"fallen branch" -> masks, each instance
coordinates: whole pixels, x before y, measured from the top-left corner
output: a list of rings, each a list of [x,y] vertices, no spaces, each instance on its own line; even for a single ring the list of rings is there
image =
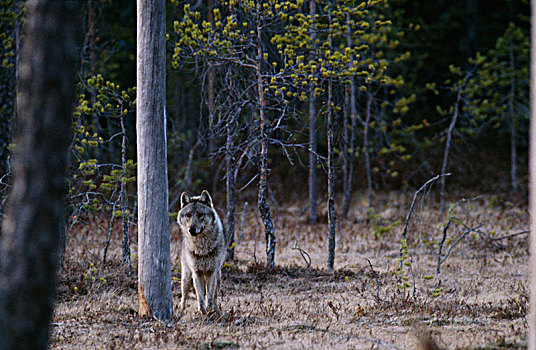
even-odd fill
[[[454,247],[468,234],[472,232],[476,232],[479,228],[485,224],[486,223],[482,223],[477,226],[473,228],[469,228],[468,230],[458,237],[450,247],[444,257],[441,260],[441,250],[442,246],[440,246],[440,249],[438,253],[438,257],[437,274],[441,273],[440,272],[440,265],[447,259],[451,252]],[[446,229],[448,229],[447,225],[444,231],[444,239],[446,236]],[[449,222],[451,221],[449,218]]]
[[[525,234],[529,234],[530,232],[530,230],[527,230],[516,233],[507,235],[494,238],[489,238],[493,241],[495,241],[500,240],[517,236]]]
[[[302,257],[304,259],[307,266],[307,269],[310,270],[311,260],[311,258],[309,254],[300,247],[298,239],[295,236],[295,247],[292,248],[292,250],[298,250]]]
[[[374,269],[369,259],[365,257],[361,257],[367,261],[374,276],[376,283],[376,297],[377,301],[381,301],[379,294],[380,293],[379,276],[377,272]]]
[[[435,181],[443,176],[448,176],[452,174],[448,173],[445,173],[447,174],[439,174],[425,182],[415,193],[407,216],[406,219],[402,235],[402,240],[406,240],[407,236],[407,231],[412,214],[414,210],[415,203],[419,193],[425,189],[429,184],[433,184]],[[403,254],[403,250],[401,248],[400,253],[401,258]],[[402,265],[402,260],[401,262],[401,267]]]

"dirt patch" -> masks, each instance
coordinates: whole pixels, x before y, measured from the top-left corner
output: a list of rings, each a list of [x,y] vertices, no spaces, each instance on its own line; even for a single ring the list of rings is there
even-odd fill
[[[309,225],[298,214],[305,203],[292,203],[276,210],[275,221],[277,231],[276,269],[266,270],[263,231],[255,208],[247,211],[241,240],[236,247],[236,260],[225,266],[223,276],[222,312],[203,317],[195,312],[193,295],[189,298],[186,311],[181,315],[177,306],[180,299],[180,274],[176,227],[172,225],[172,264],[174,315],[172,322],[165,323],[138,316],[136,265],[137,245],[133,236],[133,274],[128,276],[121,265],[121,239],[117,230],[114,234],[106,265],[101,264],[107,224],[102,222],[75,228],[70,234],[63,270],[60,274],[57,305],[53,322],[51,348],[58,349],[87,348],[110,349],[237,349],[241,348],[342,349],[415,349],[419,347],[418,334],[429,334],[442,349],[507,349],[526,348],[528,277],[528,234],[511,235],[528,229],[526,208],[481,197],[454,209],[453,215],[457,220],[449,230],[443,252],[455,244],[437,275],[437,253],[447,219],[432,206],[421,205],[408,228],[407,250],[401,255],[401,233],[409,205],[401,195],[391,194],[383,197],[374,220],[363,208],[352,208],[350,218],[338,220],[335,271],[327,271],[327,223]],[[456,243],[456,238],[482,223],[481,227]],[[399,220],[401,224],[385,229],[394,223]],[[310,265],[302,253],[310,258]]]

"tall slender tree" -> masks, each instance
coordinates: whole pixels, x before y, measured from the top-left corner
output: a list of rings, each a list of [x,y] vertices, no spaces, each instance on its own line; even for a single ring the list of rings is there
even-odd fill
[[[14,184],[7,217],[3,223],[0,268],[0,349],[46,349],[50,332],[49,325],[53,310],[59,245],[64,226],[64,207],[66,170],[74,92],[75,63],[77,56],[75,46],[77,31],[78,7],[76,2],[52,1],[30,1],[28,5],[28,17],[20,70],[21,87],[19,116],[13,162]]]
[[[166,148],[165,84],[166,80],[165,67],[165,45],[166,41],[165,20],[165,0],[137,0],[137,99],[136,103],[137,121],[136,128],[137,132],[138,180],[138,280],[139,312],[140,316],[150,316],[169,321],[172,315],[170,244],[168,209],[167,155]]]
[[[312,223],[316,223],[318,219],[317,198],[318,194],[317,187],[317,134],[316,111],[315,84],[312,79],[309,83],[309,99],[308,103],[309,123],[309,194],[309,221]],[[316,14],[316,0],[310,0],[309,7],[309,15],[311,19],[309,30],[310,41],[311,41],[313,47],[315,46],[316,36],[316,31],[314,19]],[[310,59],[312,62],[315,58],[313,49],[310,54]]]
[[[531,77],[530,84],[530,148],[529,152],[530,160],[529,178],[530,184],[529,198],[530,222],[530,267],[529,308],[528,323],[529,327],[528,342],[528,349],[536,349],[536,45],[536,0],[531,0],[531,36],[530,73]]]

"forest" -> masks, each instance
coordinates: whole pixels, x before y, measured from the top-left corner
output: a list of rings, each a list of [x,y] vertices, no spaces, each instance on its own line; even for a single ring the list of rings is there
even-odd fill
[[[31,306],[21,307],[31,315],[41,297],[49,316],[33,322],[43,328],[41,348],[57,349],[235,349],[239,348],[402,349],[524,349],[528,347],[529,249],[530,4],[528,0],[184,0],[154,1],[108,0],[73,2],[0,0],[0,242],[0,329],[8,329],[6,314],[21,305],[11,301],[10,276],[30,288]],[[177,223],[182,193],[197,195],[207,189],[224,226],[227,257],[222,269],[220,310],[206,314],[197,311],[192,297],[181,311],[181,246],[184,234]],[[148,251],[144,230],[161,230],[165,248],[156,253],[167,272],[156,277],[147,274],[142,251]],[[144,288],[161,282],[170,286],[171,312],[160,317],[148,293],[150,308],[146,315]],[[31,86],[63,74],[62,88],[46,97],[67,118],[62,125]],[[140,124],[162,129],[161,145],[141,142],[147,133]],[[165,159],[159,174],[142,164],[152,151]],[[40,226],[58,231],[52,252],[38,248],[52,243],[38,234]],[[161,221],[151,227],[151,199],[163,198]],[[141,61],[141,44],[151,46],[159,67]],[[22,266],[38,249],[44,262],[34,269]],[[143,109],[146,94],[162,104],[163,110]],[[8,331],[0,331],[0,348],[22,348],[8,344]],[[40,204],[32,209],[21,195],[29,191]],[[25,255],[19,259],[8,250],[18,244]],[[47,294],[40,295],[33,284],[48,283]],[[151,181],[161,187],[140,191],[142,185]],[[39,164],[35,173],[22,171],[25,165]],[[144,30],[158,40],[139,41]],[[40,194],[49,182],[54,198]],[[42,70],[33,71],[38,57],[44,57]],[[37,236],[14,234],[26,228]],[[23,221],[35,211],[41,219]],[[145,73],[154,84],[141,83]],[[16,142],[34,136],[33,143]],[[16,156],[31,154],[21,162]]]

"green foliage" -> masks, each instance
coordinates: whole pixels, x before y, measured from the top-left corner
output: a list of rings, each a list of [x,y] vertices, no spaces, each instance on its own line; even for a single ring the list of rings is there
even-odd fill
[[[378,220],[382,218],[381,214],[375,214],[374,210],[371,206],[367,212],[367,219],[371,224],[374,230],[373,234],[375,239],[379,240],[387,233],[391,232],[396,226],[400,225],[400,219],[394,222],[389,225],[385,226],[378,224]]]
[[[135,105],[135,88],[121,90],[118,84],[105,80],[100,74],[85,80],[78,85],[78,102],[75,109],[73,126],[72,157],[73,166],[69,170],[69,192],[70,206],[72,213],[71,221],[75,222],[97,212],[109,212],[115,217],[125,217],[132,220],[132,211],[124,207],[121,193],[122,189],[135,182],[136,163],[131,159],[127,159],[123,148],[120,162],[103,162],[98,159],[101,154],[107,152],[109,147],[115,142],[121,140],[120,147],[115,149],[121,150],[127,139],[125,124],[125,120],[134,113]],[[118,127],[111,138],[104,139],[101,134],[100,126],[105,123]]]

